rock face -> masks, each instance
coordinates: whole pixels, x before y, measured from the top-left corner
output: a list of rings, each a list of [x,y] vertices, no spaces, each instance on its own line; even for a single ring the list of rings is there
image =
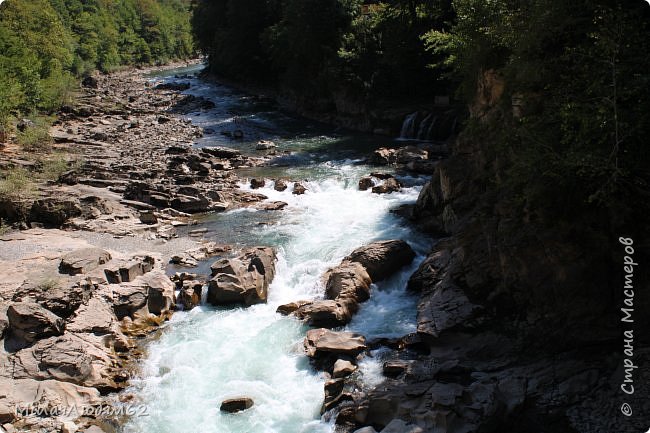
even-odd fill
[[[254,406],[254,402],[251,398],[245,397],[238,397],[234,398],[225,400],[221,403],[220,410],[223,412],[234,413],[249,409]]]
[[[83,212],[77,199],[69,199],[61,197],[48,197],[34,202],[31,208],[29,217],[30,221],[38,222],[51,227],[59,227],[72,218],[80,216]]]
[[[28,343],[31,343],[39,339],[62,334],[64,329],[64,323],[63,319],[35,303],[21,302],[9,306],[7,313],[9,329],[13,336]]]
[[[368,392],[361,391],[344,399],[347,389],[355,389],[353,381],[339,385],[336,410],[324,415],[334,417],[338,431],[351,432],[368,425],[382,432],[427,432],[448,433],[528,431],[587,432],[620,430],[620,382],[622,375],[620,354],[620,302],[613,302],[611,287],[607,282],[616,266],[601,240],[607,236],[615,241],[619,235],[602,226],[589,250],[586,230],[579,244],[570,234],[583,222],[577,221],[563,227],[540,211],[521,206],[511,192],[489,185],[489,180],[499,175],[504,163],[489,137],[477,139],[462,135],[452,145],[452,157],[430,166],[434,171],[431,181],[422,191],[412,214],[420,227],[442,238],[409,281],[409,289],[419,295],[416,342],[377,342],[392,349],[385,352],[383,382]],[[501,108],[491,110],[505,88],[493,70],[479,77],[478,108],[472,111],[475,117],[503,119]],[[415,166],[432,161],[409,149],[404,155]],[[639,391],[636,402],[642,407],[650,396],[647,390]],[[639,352],[641,359],[650,356],[645,340]],[[634,428],[643,431],[648,427],[636,424]],[[600,219],[588,217],[591,225]]]
[[[83,274],[95,269],[100,265],[104,264],[111,260],[111,256],[107,251],[97,248],[85,248],[65,255],[61,260],[59,267],[60,272],[72,275]]]
[[[268,287],[273,279],[275,272],[275,251],[268,247],[258,247],[244,251],[240,256],[230,259],[223,259],[214,263],[211,268],[213,277],[209,283],[207,300],[214,305],[243,304],[249,306],[254,304],[266,302]]]
[[[73,283],[66,283],[56,280],[51,281],[28,283],[24,284],[15,291],[12,300],[15,302],[35,302],[46,309],[63,318],[67,318],[72,314],[83,304],[88,301],[95,287],[86,281],[80,281]]]

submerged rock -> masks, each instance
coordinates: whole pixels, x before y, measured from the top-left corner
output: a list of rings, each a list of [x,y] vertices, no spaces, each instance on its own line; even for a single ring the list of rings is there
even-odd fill
[[[251,398],[245,397],[238,397],[234,398],[225,400],[221,403],[220,409],[222,412],[235,413],[251,408],[254,404],[254,402]]]
[[[300,195],[304,194],[307,190],[303,185],[297,182],[294,185],[293,189],[292,194],[299,195]]]
[[[254,178],[250,180],[250,185],[252,189],[256,189],[264,187],[266,182],[264,178],[256,179],[258,178]]]
[[[401,191],[401,184],[394,178],[390,178],[385,180],[379,185],[372,187],[372,193],[379,194],[389,194],[395,192]]]
[[[274,189],[277,191],[281,192],[286,190],[287,189],[287,185],[285,181],[281,179],[277,179],[274,183]]]
[[[256,145],[256,149],[259,150],[264,150],[271,149],[277,147],[277,145],[272,141],[264,140],[260,140]]]
[[[358,189],[361,191],[365,191],[373,187],[374,183],[371,177],[369,176],[363,176],[359,181],[358,185]]]
[[[313,303],[310,301],[296,301],[298,302],[293,302],[286,304],[280,305],[276,310],[277,313],[284,315],[288,315],[295,312],[297,310],[301,307],[308,304]]]

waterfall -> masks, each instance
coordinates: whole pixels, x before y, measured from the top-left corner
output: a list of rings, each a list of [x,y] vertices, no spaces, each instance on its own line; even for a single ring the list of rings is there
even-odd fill
[[[418,131],[417,137],[415,137],[419,140],[427,140],[429,136],[429,127],[434,116],[432,112],[424,118],[420,124]]]
[[[400,138],[405,139],[411,139],[416,138],[415,133],[416,123],[419,113],[417,111],[405,117],[400,134]]]
[[[435,128],[437,127],[439,118],[438,116],[434,116],[434,117],[427,131],[426,135],[426,139],[431,141],[434,137]]]

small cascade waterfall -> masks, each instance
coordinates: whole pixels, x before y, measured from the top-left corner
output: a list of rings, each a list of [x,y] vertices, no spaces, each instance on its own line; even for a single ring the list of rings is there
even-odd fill
[[[456,132],[457,121],[457,117],[452,114],[444,113],[438,114],[434,112],[415,112],[406,116],[403,122],[399,139],[406,140],[433,141],[442,141],[447,139]]]
[[[416,123],[419,113],[420,112],[415,112],[405,117],[400,134],[400,138],[405,139],[410,139],[415,138],[416,128]]]
[[[426,140],[429,136],[429,131],[430,127],[435,121],[435,117],[433,113],[430,113],[423,119],[419,126],[418,133],[416,138],[419,140]]]

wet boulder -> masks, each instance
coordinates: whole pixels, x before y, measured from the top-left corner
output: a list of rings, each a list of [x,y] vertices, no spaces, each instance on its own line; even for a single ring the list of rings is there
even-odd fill
[[[305,304],[292,313],[300,319],[305,321],[311,326],[329,328],[333,328],[343,326],[350,322],[353,316],[358,310],[358,303],[352,300],[319,300]]]
[[[350,261],[344,260],[341,264],[327,271],[324,277],[326,281],[326,289],[325,293],[327,299],[351,299],[357,302],[363,302],[369,299],[370,295],[370,287],[372,280],[369,274],[363,264],[355,261]]]
[[[271,247],[257,247],[245,250],[238,257],[227,259],[222,259],[214,263],[211,267],[213,278],[209,281],[207,300],[214,305],[243,304],[247,306],[259,303],[265,303],[267,299],[268,286],[274,278],[276,253]]]
[[[282,315],[288,315],[293,313],[303,306],[312,303],[311,301],[296,301],[298,302],[293,302],[286,304],[280,305],[276,310],[276,312]]]
[[[332,374],[334,378],[341,378],[349,375],[356,371],[358,367],[351,362],[347,360],[343,359],[339,359],[334,363]]]
[[[288,203],[280,201],[273,201],[269,202],[263,202],[255,206],[255,208],[262,210],[269,211],[281,210],[288,206]]]
[[[281,179],[277,179],[274,183],[274,189],[277,191],[281,192],[286,190],[287,189],[287,185],[285,181]]]
[[[260,140],[256,145],[256,149],[259,150],[266,150],[271,149],[277,147],[277,146],[273,141],[265,140]]]
[[[307,190],[303,185],[297,182],[294,185],[292,192],[292,194],[296,195],[300,195],[304,194]]]
[[[354,250],[345,260],[361,264],[367,271],[373,282],[379,281],[386,278],[412,262],[416,254],[406,242],[401,240],[386,240],[372,243]]]
[[[376,150],[369,156],[368,161],[370,164],[379,165],[390,165],[396,163],[396,153],[395,149],[381,148]]]
[[[345,355],[355,357],[366,349],[366,340],[362,335],[350,332],[337,332],[321,328],[319,329],[312,329],[308,331],[304,341],[305,352],[310,358],[314,358],[328,354]]]
[[[370,295],[370,286],[372,282],[365,268],[359,263],[344,261],[339,265],[327,271],[324,277],[326,284],[326,300],[319,300],[307,303],[299,307],[293,314],[313,326],[331,328],[343,326],[350,322],[353,316],[358,310],[358,304],[369,299]]]
[[[374,185],[373,179],[369,176],[363,176],[359,181],[358,185],[358,189],[361,191],[365,191],[373,187]]]
[[[398,163],[403,164],[408,164],[409,162],[427,160],[428,158],[428,152],[415,146],[408,146],[401,148],[396,151],[396,159]]]
[[[252,189],[256,189],[261,188],[265,186],[265,179],[261,178],[260,179],[254,178],[250,180],[250,186]]]
[[[179,292],[178,303],[182,305],[184,310],[190,310],[200,304],[202,291],[203,291],[203,282],[187,280],[182,282],[182,286]]]
[[[395,192],[399,192],[401,189],[401,184],[396,178],[390,178],[385,180],[379,185],[372,187],[371,192],[377,194],[389,194]]]
[[[236,413],[250,408],[254,405],[254,401],[251,398],[245,397],[238,397],[225,400],[221,403],[220,410],[221,412]]]

